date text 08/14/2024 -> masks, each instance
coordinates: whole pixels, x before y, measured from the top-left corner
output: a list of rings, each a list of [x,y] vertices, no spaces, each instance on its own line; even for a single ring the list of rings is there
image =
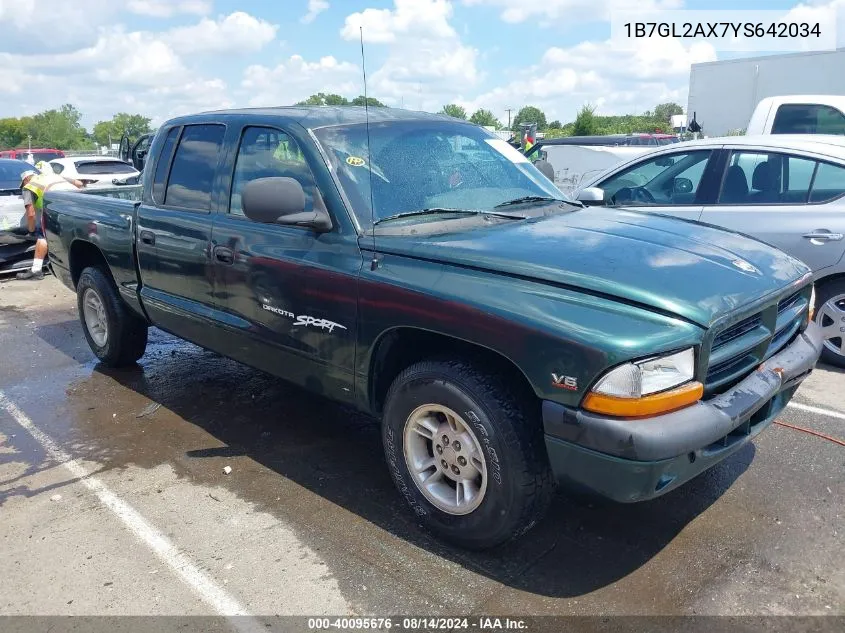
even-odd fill
[[[511,630],[528,631],[528,625],[525,620],[519,619],[481,616],[473,618],[459,617],[447,617],[355,618],[308,618],[308,629],[312,631],[328,630],[341,631],[384,630],[425,631],[437,630],[452,631],[457,630],[488,631]]]

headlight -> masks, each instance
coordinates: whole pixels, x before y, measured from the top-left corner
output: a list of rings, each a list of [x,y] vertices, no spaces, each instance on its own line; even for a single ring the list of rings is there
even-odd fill
[[[593,412],[623,417],[639,417],[655,415],[678,409],[700,400],[703,394],[703,384],[693,381],[695,368],[694,350],[690,348],[677,353],[625,364],[611,370],[599,380],[585,399],[582,407]]]
[[[594,392],[624,398],[637,398],[666,390],[692,380],[694,376],[694,350],[691,348],[675,354],[623,365],[612,370],[603,377],[592,390]]]

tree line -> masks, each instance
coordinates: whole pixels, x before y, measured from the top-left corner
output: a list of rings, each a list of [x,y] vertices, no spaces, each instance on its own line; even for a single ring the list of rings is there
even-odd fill
[[[595,106],[588,104],[582,107],[574,121],[564,124],[558,120],[548,121],[544,112],[535,106],[526,106],[520,109],[512,120],[510,130],[520,131],[522,124],[537,124],[537,132],[543,132],[547,138],[570,136],[583,136],[642,132],[649,133],[671,131],[671,116],[683,114],[683,108],[675,103],[664,103],[640,115],[602,116],[595,114]],[[440,112],[458,119],[466,120],[479,125],[493,127],[498,130],[506,129],[490,110],[480,109],[468,117],[465,108],[457,104],[448,104],[443,106]]]
[[[100,146],[108,146],[112,143],[119,143],[122,135],[127,132],[131,139],[152,131],[150,123],[151,119],[138,114],[118,113],[110,120],[97,122],[89,133],[81,123],[81,112],[72,104],[66,104],[57,109],[50,109],[35,115],[16,118],[12,117],[0,119],[0,148],[9,148],[44,147],[65,150],[94,150]]]
[[[97,122],[89,132],[81,123],[82,115],[76,107],[65,103],[60,108],[47,110],[32,116],[0,118],[0,149],[34,147],[46,147],[64,150],[95,150],[99,147],[118,143],[125,132],[132,140],[152,131],[151,119],[140,114],[118,113],[111,120]],[[622,133],[669,131],[671,115],[683,114],[683,108],[675,103],[664,103],[640,115],[602,116],[595,114],[595,107],[588,104],[582,107],[574,121],[564,124],[557,120],[548,121],[543,111],[531,105],[521,108],[511,122],[510,129],[518,131],[523,123],[537,124],[537,130],[549,137]],[[317,93],[294,105],[364,106],[385,107],[377,98],[360,95],[351,99],[335,94]],[[441,113],[479,125],[505,130],[505,126],[489,109],[479,109],[470,115],[459,104],[447,104],[441,109]]]

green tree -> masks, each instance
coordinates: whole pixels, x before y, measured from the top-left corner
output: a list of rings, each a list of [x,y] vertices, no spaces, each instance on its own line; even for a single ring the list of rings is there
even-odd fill
[[[384,107],[385,105],[377,99],[373,97],[366,97],[366,105],[373,107]],[[357,96],[350,103],[351,105],[356,106],[361,106],[365,105],[365,97],[362,95]]]
[[[467,118],[466,110],[462,106],[455,104],[448,104],[443,106],[441,113],[459,119],[466,120]]]
[[[653,118],[658,119],[664,126],[668,126],[671,121],[671,116],[683,114],[684,110],[679,104],[672,102],[668,102],[656,106],[651,114]]]
[[[470,122],[480,126],[493,127],[496,129],[501,129],[501,124],[490,110],[483,109],[479,109],[473,113],[469,120]]]
[[[537,131],[543,131],[548,127],[545,114],[538,108],[534,106],[526,106],[520,109],[513,121],[511,129],[519,131],[521,124],[537,124]]]
[[[151,132],[150,119],[139,114],[118,113],[109,121],[101,121],[95,124],[93,128],[92,135],[97,144],[101,146],[108,146],[110,142],[115,143],[119,142],[124,133],[128,135],[132,142],[142,135]]]
[[[81,114],[77,108],[70,104],[65,104],[58,110],[53,109],[42,112],[32,117],[29,132],[32,136],[32,145],[52,147],[59,149],[90,149],[91,143],[86,131],[80,123]]]
[[[577,136],[586,136],[599,134],[600,130],[597,118],[594,114],[596,107],[590,104],[585,104],[579,112],[574,123],[572,135]]]
[[[25,145],[31,125],[31,117],[25,117],[23,118],[8,118],[0,119],[0,148],[14,148]]]
[[[560,129],[563,127],[560,121],[558,120],[552,120],[548,125],[549,128],[554,129]]]
[[[349,105],[349,100],[342,96],[335,94],[327,94],[322,92],[309,96],[306,100],[298,102],[294,105],[319,106],[338,106]]]

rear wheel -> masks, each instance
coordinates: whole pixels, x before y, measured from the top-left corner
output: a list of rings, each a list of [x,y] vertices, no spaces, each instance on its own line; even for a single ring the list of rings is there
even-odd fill
[[[409,367],[396,378],[388,392],[382,425],[386,457],[394,482],[407,503],[428,529],[452,543],[471,549],[488,548],[524,534],[540,520],[550,502],[553,484],[543,441],[541,424],[530,403],[509,391],[503,382],[463,361],[425,361]]]
[[[98,268],[90,267],[83,270],[77,284],[78,305],[79,313],[86,339],[91,349],[100,361],[107,366],[118,367],[132,364],[144,354],[147,344],[148,326],[145,322],[130,312],[121,300],[111,279]]]
[[[822,361],[835,366],[845,368],[845,280],[835,280],[822,284],[817,290],[815,313],[815,320],[821,329],[824,338],[823,349],[821,357]]]

